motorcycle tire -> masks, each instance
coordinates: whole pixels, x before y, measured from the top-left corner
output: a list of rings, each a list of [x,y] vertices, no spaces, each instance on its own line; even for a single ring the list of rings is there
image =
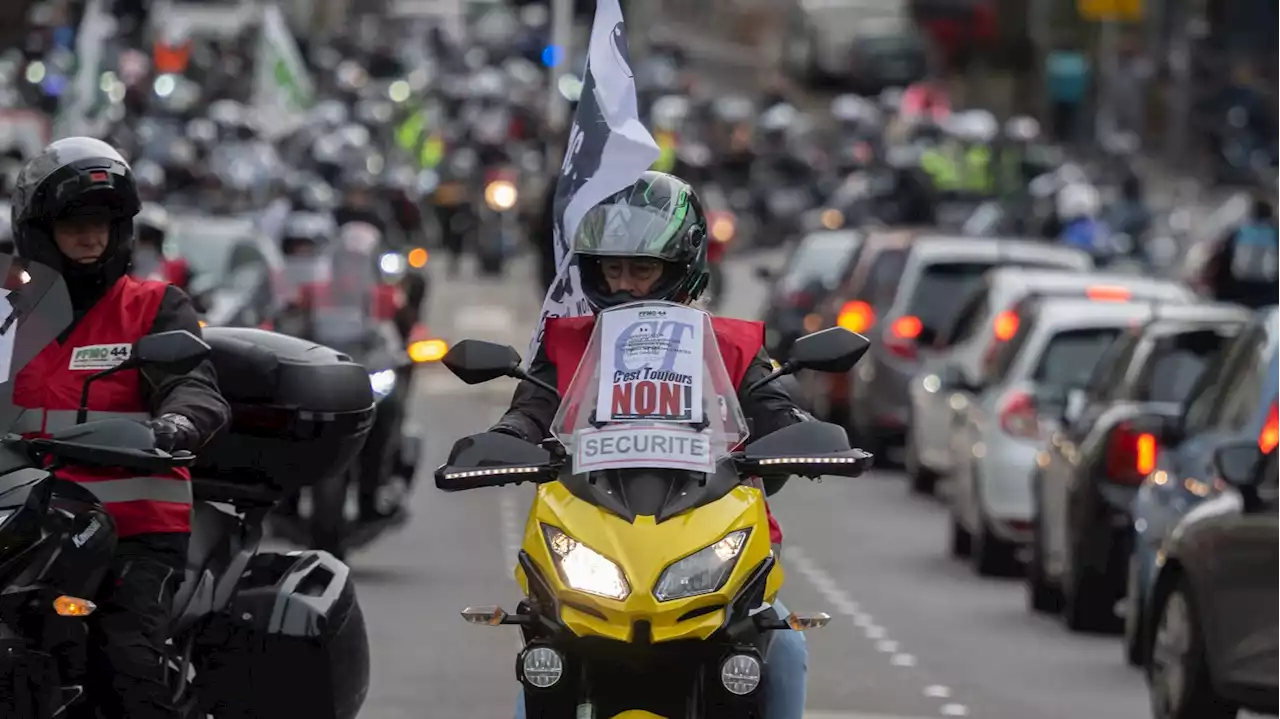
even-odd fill
[[[311,514],[310,519],[312,548],[325,551],[340,559],[345,559],[344,539],[346,534],[346,521],[345,512],[349,486],[353,483],[350,469],[313,486],[311,490]]]

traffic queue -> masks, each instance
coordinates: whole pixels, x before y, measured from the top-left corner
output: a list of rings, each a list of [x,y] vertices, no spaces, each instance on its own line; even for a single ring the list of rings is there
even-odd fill
[[[774,284],[765,309],[771,353],[783,359],[797,336],[840,326],[874,339],[865,358],[848,373],[800,375],[803,397],[817,418],[846,427],[853,442],[874,452],[880,465],[903,468],[910,493],[937,497],[948,507],[947,553],[982,577],[1025,576],[1028,612],[1060,614],[1068,631],[1121,634],[1128,662],[1145,670],[1156,718],[1234,716],[1237,708],[1275,712],[1276,515],[1277,377],[1280,372],[1280,314],[1275,306],[1251,307],[1208,299],[1180,279],[1122,267],[1097,267],[1096,257],[1075,247],[1019,237],[974,237],[936,227],[874,225],[806,234],[779,268],[760,266],[757,273]],[[1275,239],[1267,265],[1275,296]]]

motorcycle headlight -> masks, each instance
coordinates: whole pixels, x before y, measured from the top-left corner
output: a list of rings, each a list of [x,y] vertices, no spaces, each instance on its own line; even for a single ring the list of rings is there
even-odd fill
[[[716,592],[723,586],[732,572],[751,530],[744,529],[732,532],[717,542],[670,565],[663,573],[653,589],[654,596],[660,601],[667,601]]]
[[[556,528],[542,524],[544,537],[563,580],[573,589],[602,597],[618,600],[624,600],[630,593],[630,587],[621,569],[617,564]]]
[[[372,392],[376,401],[380,401],[390,394],[394,390],[397,380],[396,372],[392,369],[388,369],[370,373],[369,377]]]
[[[406,271],[408,264],[406,258],[398,252],[389,252],[382,255],[379,260],[379,266],[384,276],[391,278],[399,277]]]
[[[514,184],[505,180],[496,180],[488,184],[485,190],[485,200],[489,207],[496,211],[504,211],[512,209],[516,204],[518,197],[518,193]]]

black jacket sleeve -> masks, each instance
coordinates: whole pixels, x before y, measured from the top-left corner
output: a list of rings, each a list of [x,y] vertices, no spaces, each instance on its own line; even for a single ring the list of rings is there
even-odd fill
[[[490,430],[514,435],[534,443],[539,442],[549,436],[551,424],[560,403],[557,395],[524,379],[520,382],[513,394],[510,408]],[[537,353],[529,364],[528,373],[552,386],[557,386],[558,373],[556,367],[547,357],[544,347],[540,346]]]
[[[745,391],[751,384],[772,373],[773,367],[766,352],[762,349],[749,365],[739,386],[739,403],[748,422],[750,432],[749,441],[755,440],[791,425],[813,420],[812,416],[801,409],[777,380],[748,395]],[[766,495],[773,495],[785,485],[787,478],[766,480],[764,484]]]
[[[154,417],[170,413],[182,415],[191,421],[199,434],[201,446],[215,435],[230,419],[230,407],[219,392],[215,370],[211,361],[206,359],[188,373],[174,373],[154,366],[141,369],[144,380],[141,389]],[[185,329],[198,337],[202,336],[198,318],[190,298],[178,288],[169,285],[162,300],[149,334]]]

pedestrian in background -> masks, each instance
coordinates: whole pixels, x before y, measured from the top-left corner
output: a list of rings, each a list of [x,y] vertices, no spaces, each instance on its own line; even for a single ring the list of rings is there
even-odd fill
[[[1080,125],[1091,79],[1091,68],[1085,55],[1080,49],[1063,46],[1046,55],[1046,89],[1049,102],[1051,131],[1058,142],[1067,144],[1079,141]]]

